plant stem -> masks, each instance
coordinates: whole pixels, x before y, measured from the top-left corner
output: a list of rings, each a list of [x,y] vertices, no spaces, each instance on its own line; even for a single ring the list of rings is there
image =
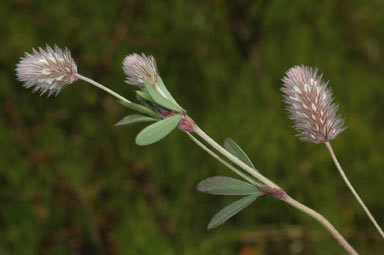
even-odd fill
[[[205,141],[218,151],[224,156],[231,161],[247,172],[247,173],[256,178],[271,188],[278,189],[283,191],[280,187],[261,174],[255,169],[250,167],[234,156],[211,138],[202,130],[196,125],[193,131]],[[358,255],[358,254],[341,235],[329,221],[320,214],[290,197],[284,191],[284,196],[280,198],[282,200],[305,213],[311,216],[322,224],[334,237],[349,254]],[[93,80],[79,74],[76,74],[78,78],[91,84],[103,90],[117,98],[126,104],[130,108],[153,116],[150,110],[140,105],[133,103],[120,95],[101,84]],[[188,132],[186,132],[193,141],[199,146],[213,157],[246,180],[258,187],[261,185],[248,176],[244,174],[227,162],[203,144]],[[343,177],[349,185],[353,192],[366,210],[371,219],[380,230],[376,222],[354,190],[345,176],[334,154],[330,144],[326,143],[327,146],[331,153],[331,156],[334,158],[335,162]]]
[[[189,132],[185,132],[191,139],[194,142],[205,151],[225,166],[233,171],[244,179],[246,180],[257,187],[261,186],[260,185],[259,183],[254,180],[250,177],[244,174],[230,164],[228,163],[219,156],[218,155],[203,144],[196,138],[191,134]]]
[[[323,216],[317,212],[310,208],[302,204],[296,200],[287,195],[285,196],[287,197],[282,200],[294,207],[309,215],[321,223],[331,234],[339,243],[349,254],[357,255],[358,254],[354,249],[344,238],[328,220]]]
[[[159,115],[156,113],[139,104],[134,103],[130,101],[124,97],[110,89],[103,85],[91,79],[86,77],[79,74],[77,74],[77,77],[82,80],[103,90],[113,96],[119,100],[126,106],[129,108],[151,116],[159,119]]]
[[[317,212],[294,199],[288,195],[284,192],[282,197],[278,198],[287,203],[312,217],[322,224],[331,234],[348,253],[354,255],[359,255],[354,249],[336,229],[326,218]],[[224,156],[250,174],[270,187],[283,191],[281,188],[267,178],[262,175],[256,170],[250,167],[239,160],[221,146],[211,138],[195,124],[194,132],[198,135],[205,141],[218,151]],[[234,170],[232,166],[222,159],[219,156],[209,149],[194,137],[191,134],[187,133],[191,138],[197,144],[212,156],[228,167],[232,170],[239,174],[237,169]]]
[[[384,240],[384,233],[367,207],[364,203],[363,201],[355,190],[345,174],[336,156],[330,143],[326,142],[325,144],[337,168],[344,181],[363,209],[382,237]]]
[[[77,74],[77,77],[82,80],[87,82],[103,90],[112,95],[118,99],[124,102],[129,104],[132,103],[132,102],[125,98],[120,95],[112,90],[97,82],[91,79],[86,77],[79,74]]]
[[[196,125],[194,132],[214,148],[231,161],[243,169],[251,175],[255,177],[263,183],[272,188],[279,188],[279,186],[274,183],[270,180],[261,174],[255,169],[251,167],[250,167],[236,157],[234,156],[230,153],[224,148],[216,142],[210,137],[202,130]]]

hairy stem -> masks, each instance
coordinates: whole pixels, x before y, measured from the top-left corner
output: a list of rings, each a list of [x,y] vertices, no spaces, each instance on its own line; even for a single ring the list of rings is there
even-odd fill
[[[279,186],[274,183],[270,180],[261,174],[255,169],[249,166],[230,153],[224,148],[216,142],[210,137],[202,130],[196,125],[194,132],[224,156],[231,161],[243,169],[251,175],[255,177],[260,181],[268,186],[272,188],[279,188]]]
[[[91,79],[86,77],[79,74],[77,74],[77,78],[78,78],[86,82],[103,90],[116,98],[121,101],[124,105],[133,110],[152,116],[152,117],[159,118],[159,115],[156,113],[139,104],[134,103],[117,93],[103,85]]]
[[[337,168],[344,181],[363,209],[382,237],[384,240],[384,233],[380,226],[378,224],[373,216],[370,212],[366,205],[365,205],[363,201],[355,190],[345,174],[336,156],[330,143],[326,142],[325,144]]]
[[[358,255],[358,254],[341,235],[329,221],[320,214],[290,197],[277,185],[261,174],[255,169],[250,167],[241,161],[216,142],[203,131],[198,126],[194,124],[193,120],[191,119],[194,128],[193,131],[205,141],[229,160],[240,167],[250,175],[261,181],[274,191],[282,191],[280,192],[283,196],[276,197],[282,200],[305,213],[311,216],[322,224],[344,248],[349,254]],[[77,77],[107,92],[126,104],[130,108],[153,116],[152,112],[146,108],[140,105],[133,103],[120,95],[101,84],[86,77],[78,74]],[[250,177],[241,172],[223,159],[203,144],[188,132],[186,132],[195,143],[213,157],[246,180],[258,187],[262,187],[263,186],[256,182]],[[332,149],[328,143],[326,143],[336,164],[341,172],[343,177],[345,177],[347,184],[351,185],[346,178],[334,154]],[[362,204],[367,211],[368,215],[373,218],[374,224],[378,226],[376,222],[366,208],[364,204]],[[359,201],[361,201],[357,194],[351,186],[352,190],[357,196]],[[143,107],[143,109],[139,108]]]
[[[219,152],[228,159],[240,167],[248,173],[264,183],[275,192],[276,191],[280,191],[281,196],[274,196],[277,198],[287,203],[312,217],[324,226],[330,233],[346,251],[350,254],[355,255],[359,255],[354,249],[336,229],[326,218],[317,212],[294,199],[288,195],[278,186],[267,178],[262,175],[256,170],[250,167],[239,160],[230,153],[211,138],[203,131],[196,125],[195,126],[194,132],[198,135],[205,141]],[[196,143],[207,152],[226,166],[233,170],[239,175],[239,171],[233,167],[204,145],[194,137],[191,134],[187,133],[195,143]],[[272,196],[275,195],[271,193]]]
[[[344,238],[328,220],[323,216],[317,212],[310,208],[302,204],[296,200],[287,195],[286,196],[286,197],[282,200],[294,207],[309,215],[315,219],[323,225],[339,243],[349,254],[357,255],[358,254],[354,249]]]
[[[260,186],[261,185],[250,177],[244,174],[230,164],[224,160],[214,152],[207,147],[203,144],[191,134],[189,132],[185,132],[191,139],[194,142],[205,151],[225,166],[246,180],[257,187],[258,187]]]
[[[112,90],[97,82],[91,79],[86,77],[79,74],[77,74],[77,77],[82,80],[87,82],[103,90],[112,95],[118,99],[126,103],[132,103],[132,102],[125,98],[120,95]]]

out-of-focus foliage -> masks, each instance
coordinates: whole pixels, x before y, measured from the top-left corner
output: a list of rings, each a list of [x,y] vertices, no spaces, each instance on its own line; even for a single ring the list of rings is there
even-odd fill
[[[201,180],[213,175],[233,175],[197,147],[182,132],[175,132],[159,143],[146,147],[139,147],[134,144],[134,137],[145,125],[113,127],[115,123],[129,112],[111,97],[79,80],[63,90],[57,98],[46,98],[33,95],[16,81],[14,69],[19,58],[34,47],[56,44],[69,47],[81,73],[94,79],[134,100],[134,87],[125,84],[121,63],[126,55],[133,52],[142,52],[155,55],[163,81],[178,101],[207,133],[222,142],[229,135],[245,149],[258,169],[280,185],[295,198],[323,213],[362,254],[380,254],[384,249],[383,242],[340,178],[324,146],[300,142],[287,116],[280,89],[282,76],[289,67],[298,64],[317,66],[330,83],[348,129],[333,141],[334,148],[350,179],[382,226],[384,222],[384,198],[382,185],[384,181],[384,103],[383,0],[345,1],[268,0],[163,1],[141,0],[93,1],[8,0],[0,4],[0,32],[2,40],[0,50],[0,254],[101,254],[184,254],[218,254],[342,254],[343,250],[322,226],[304,214],[272,198],[263,197],[222,226],[210,232],[205,231],[208,221],[218,210],[231,202],[231,198],[210,196],[196,191],[195,186]]]

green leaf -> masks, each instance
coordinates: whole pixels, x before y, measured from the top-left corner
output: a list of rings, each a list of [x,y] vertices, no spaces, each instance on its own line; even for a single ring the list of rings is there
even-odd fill
[[[147,92],[138,90],[137,92],[136,90],[137,95],[137,99],[139,100],[142,105],[151,110],[155,112],[157,112],[154,107],[152,103],[153,101],[152,99]]]
[[[136,138],[136,142],[137,144],[142,146],[144,145],[148,145],[156,142],[160,140],[169,134],[172,130],[176,128],[182,117],[182,116],[177,114],[167,118],[159,121],[145,128],[138,134]]]
[[[249,195],[241,199],[236,201],[225,207],[221,210],[215,215],[213,217],[209,223],[208,226],[208,230],[215,228],[220,225],[240,211],[252,203],[259,195],[257,194],[252,194],[254,195]]]
[[[241,181],[233,178],[221,176],[217,176],[209,178],[202,181],[198,184],[197,189],[202,192],[209,193],[215,195],[241,195],[260,194],[260,190],[254,186],[246,182]]]
[[[235,143],[232,139],[228,138],[227,138],[224,143],[224,145],[225,149],[241,161],[250,167],[254,169],[255,169],[254,165],[253,164],[245,153],[240,147],[240,146]]]
[[[137,90],[136,92],[139,96],[148,101],[152,101],[152,99],[149,94],[143,91]]]
[[[149,115],[155,118],[160,118],[160,115],[152,110],[142,105],[134,103],[130,103],[122,101],[119,101],[120,103],[126,107],[138,112]]]
[[[163,96],[155,87],[144,80],[144,85],[154,102],[168,109],[172,110],[176,112],[181,112],[182,110],[182,108],[181,107],[176,105],[168,99]]]
[[[134,115],[129,115],[125,117],[117,123],[116,122],[115,126],[120,126],[133,124],[142,122],[146,122],[157,121],[158,119],[151,117],[139,114],[132,114]]]
[[[165,95],[168,99],[176,105],[180,107],[181,108],[174,98],[172,96],[168,90],[167,89],[162,80],[160,76],[158,76],[158,79],[156,84]]]

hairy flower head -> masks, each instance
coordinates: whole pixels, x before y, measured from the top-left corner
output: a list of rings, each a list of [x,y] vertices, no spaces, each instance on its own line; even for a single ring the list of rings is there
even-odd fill
[[[45,50],[39,47],[38,51],[33,48],[33,54],[26,53],[25,57],[23,57],[17,65],[16,70],[18,80],[24,83],[23,86],[27,88],[34,87],[33,92],[39,91],[41,96],[46,93],[50,96],[53,94],[58,95],[61,89],[65,86],[70,84],[77,79],[77,67],[68,49],[61,50],[57,45],[53,49],[47,45]]]
[[[158,75],[156,62],[152,55],[148,57],[143,54],[141,55],[135,53],[130,55],[129,55],[124,59],[123,64],[123,69],[125,73],[128,77],[126,82],[133,85],[143,85],[145,80],[151,84],[155,84],[158,79]]]
[[[288,70],[283,80],[283,86],[281,90],[284,94],[284,100],[287,105],[288,110],[290,114],[290,118],[296,122],[294,126],[299,132],[300,140],[316,143],[324,143],[333,139],[345,129],[343,119],[336,115],[338,107],[333,101],[332,93],[330,88],[328,88],[328,82],[324,82],[321,75],[316,74],[319,70],[304,66],[295,66]]]

